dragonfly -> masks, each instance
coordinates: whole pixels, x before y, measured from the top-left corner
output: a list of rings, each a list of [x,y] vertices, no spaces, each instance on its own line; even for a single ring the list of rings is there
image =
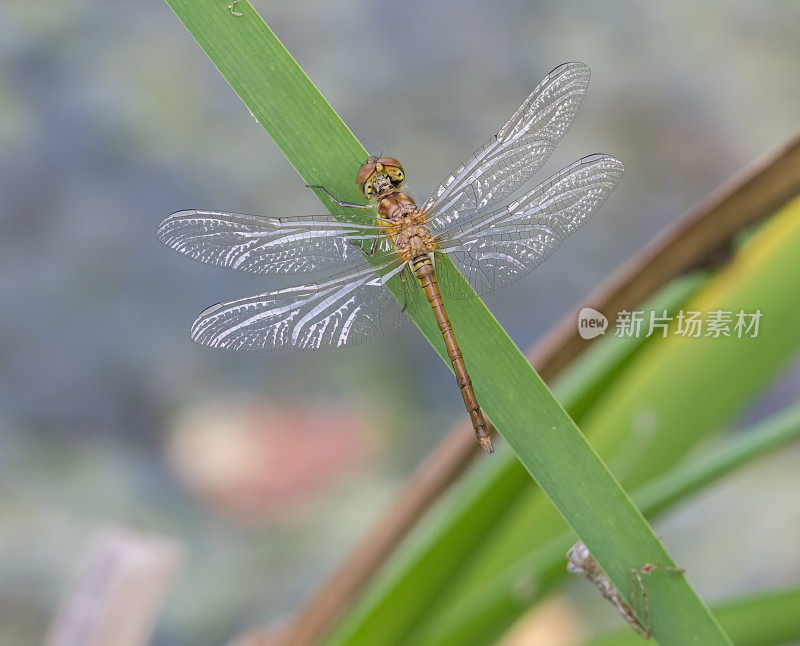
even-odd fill
[[[157,236],[169,247],[203,263],[264,275],[328,273],[314,281],[215,304],[202,312],[191,326],[191,338],[202,345],[236,350],[315,349],[353,346],[393,331],[422,307],[432,308],[477,438],[486,452],[493,452],[491,437],[442,298],[469,299],[515,282],[540,264],[603,205],[623,174],[623,163],[608,154],[594,154],[578,160],[524,194],[513,197],[545,163],[576,116],[588,87],[590,72],[585,64],[573,62],[560,65],[546,76],[501,129],[450,173],[421,206],[404,190],[405,172],[397,158],[371,155],[359,168],[355,180],[368,205],[339,201],[323,186],[315,186],[341,207],[351,207],[353,216],[320,215],[273,217],[203,210],[182,210],[171,215],[158,226]],[[414,280],[422,289],[411,289]]]

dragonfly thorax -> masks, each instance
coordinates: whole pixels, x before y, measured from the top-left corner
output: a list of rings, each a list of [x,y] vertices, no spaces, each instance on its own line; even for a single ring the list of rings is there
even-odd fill
[[[391,200],[406,198],[413,206],[407,210],[399,206],[393,210],[391,217],[382,216],[383,221],[382,225],[390,236],[398,253],[403,260],[409,261],[421,255],[427,255],[436,248],[436,241],[426,223],[425,215],[413,202],[410,198],[401,193],[381,201],[381,206],[385,206],[383,202]],[[407,209],[409,205],[404,205]]]
[[[396,222],[405,218],[418,218],[420,211],[414,200],[403,192],[392,189],[386,190],[378,197],[378,214],[381,219]]]

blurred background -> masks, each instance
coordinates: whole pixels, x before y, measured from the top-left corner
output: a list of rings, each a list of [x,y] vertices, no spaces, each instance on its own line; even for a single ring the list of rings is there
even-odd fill
[[[276,215],[310,214],[324,210],[164,3],[37,0],[4,4],[0,12],[0,580],[0,641],[7,646],[41,643],[55,610],[75,579],[82,551],[93,530],[111,521],[178,540],[185,560],[158,622],[154,644],[174,646],[220,644],[240,630],[281,617],[306,597],[385,508],[410,470],[464,410],[450,373],[411,324],[394,339],[340,352],[244,354],[210,350],[190,343],[187,330],[197,312],[214,302],[266,289],[263,279],[203,266],[161,247],[153,232],[158,222],[174,210],[197,207]],[[412,194],[421,199],[465,156],[493,134],[548,71],[565,60],[584,60],[593,70],[592,86],[577,121],[546,167],[551,173],[588,152],[610,152],[625,161],[626,176],[600,214],[529,278],[486,298],[486,302],[523,350],[624,259],[730,175],[797,133],[800,110],[800,5],[792,2],[478,2],[252,2],[367,149],[403,159]],[[799,556],[774,545],[800,533],[796,449],[762,461],[669,516],[656,528],[707,600],[779,585],[800,568]],[[741,420],[751,422],[795,399],[800,390],[798,363]],[[711,541],[740,561],[725,572],[705,565],[702,552]],[[744,508],[771,520],[727,533]],[[701,521],[705,546],[696,540]]]

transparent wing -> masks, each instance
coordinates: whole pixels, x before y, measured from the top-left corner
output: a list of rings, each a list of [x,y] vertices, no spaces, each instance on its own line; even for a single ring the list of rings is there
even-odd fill
[[[541,168],[576,116],[588,87],[590,72],[585,64],[573,62],[562,64],[547,75],[499,132],[465,160],[433,193],[423,206],[433,233],[441,232],[456,221],[460,223],[479,214],[481,210],[490,207],[514,192]]]
[[[377,270],[367,263],[320,282],[268,292],[215,305],[201,312],[191,328],[191,339],[203,345],[237,350],[298,349],[313,349],[352,346],[377,337],[401,325],[407,319],[403,308],[387,285],[401,293],[403,272],[412,277],[406,263],[399,262],[395,256]],[[415,311],[420,305],[419,291],[411,288],[406,280],[406,311]]]
[[[376,222],[342,222],[330,216],[321,215],[278,218],[213,211],[185,210],[173,214],[164,220],[157,229],[157,237],[171,248],[203,263],[238,269],[261,275],[270,274],[307,273],[339,268],[364,260],[355,243],[363,242],[364,249],[370,249],[377,240],[377,251],[390,251],[390,241],[376,230]]]
[[[450,231],[439,239],[441,250],[449,256],[458,269],[478,293],[482,294],[511,283],[528,273],[542,262],[602,206],[622,176],[623,164],[614,157],[598,154],[586,157],[565,168],[505,208],[498,208],[478,219]],[[453,298],[465,298],[472,295],[461,288],[452,271],[443,266],[436,271],[442,291]]]

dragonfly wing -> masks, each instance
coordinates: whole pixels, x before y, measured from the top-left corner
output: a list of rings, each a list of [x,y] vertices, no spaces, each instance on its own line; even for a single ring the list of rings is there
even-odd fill
[[[238,269],[261,275],[270,274],[308,273],[346,266],[363,260],[363,256],[356,244],[369,250],[376,240],[379,251],[389,251],[390,243],[386,237],[376,231],[376,222],[343,222],[326,215],[278,218],[213,211],[185,210],[173,214],[164,220],[157,229],[157,237],[171,248],[199,261],[216,266]]]
[[[440,246],[479,295],[516,281],[540,264],[603,205],[621,177],[623,170],[623,164],[614,157],[599,154],[586,157],[565,168],[505,208],[495,210],[442,236]],[[437,270],[442,291],[453,298],[465,298],[472,295],[463,291],[463,284],[455,279],[455,273],[443,266],[441,271]]]
[[[406,263],[399,262],[395,257],[378,270],[366,263],[325,280],[300,286],[268,292],[215,305],[201,313],[192,326],[191,336],[194,341],[207,346],[238,350],[297,349],[313,349],[352,346],[377,337],[401,325],[406,318],[403,308],[385,283],[400,287],[400,273],[408,271]],[[409,310],[419,306],[419,296],[412,290],[408,290]]]
[[[428,217],[428,224],[435,233],[443,231],[456,221],[460,223],[477,215],[479,211],[495,204],[515,191],[532,177],[543,165],[576,116],[588,87],[590,72],[585,63],[564,63],[549,73],[503,127],[479,149],[471,155],[437,188],[422,207]]]

